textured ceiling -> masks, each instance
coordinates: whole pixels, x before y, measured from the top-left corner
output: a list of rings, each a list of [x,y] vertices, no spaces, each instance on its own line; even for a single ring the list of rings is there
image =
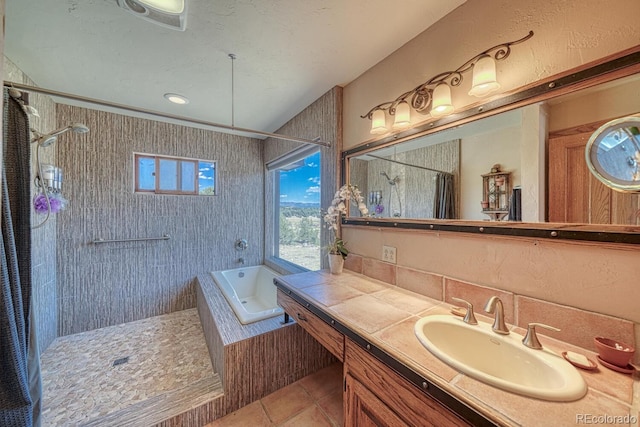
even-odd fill
[[[347,84],[466,0],[254,0],[188,0],[187,30],[183,32],[167,29],[136,17],[118,6],[116,0],[6,0],[5,55],[41,87],[96,99],[224,124],[231,124],[231,61],[227,54],[235,53],[235,126],[273,132],[334,86]],[[189,98],[191,102],[184,106],[172,105],[162,97],[165,92],[179,93]]]

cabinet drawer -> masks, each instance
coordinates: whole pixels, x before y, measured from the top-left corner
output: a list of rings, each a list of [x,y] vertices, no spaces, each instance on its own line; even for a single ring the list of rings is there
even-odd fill
[[[278,290],[277,300],[279,305],[291,316],[295,319],[298,324],[342,362],[344,358],[344,335],[333,328],[302,305],[280,290]]]
[[[436,427],[447,426],[470,426],[466,422],[435,400],[425,394],[414,385],[368,353],[350,339],[345,339],[345,374],[352,376],[367,387],[376,397],[392,410],[409,425],[430,426]]]

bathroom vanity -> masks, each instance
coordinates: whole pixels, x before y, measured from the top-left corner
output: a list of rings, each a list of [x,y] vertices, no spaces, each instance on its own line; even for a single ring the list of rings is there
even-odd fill
[[[412,329],[418,319],[433,314],[449,314],[451,305],[351,272],[335,275],[320,271],[280,277],[275,280],[278,291],[278,302],[295,321],[344,364],[344,394],[345,426],[379,425],[392,426],[418,425],[423,426],[505,426],[576,423],[579,416],[602,414],[624,417],[639,416],[632,409],[633,381],[630,377],[601,368],[597,371],[581,371],[590,388],[586,396],[574,402],[552,402],[535,399],[500,390],[462,374],[439,360],[420,344]],[[594,357],[592,352],[553,340],[558,348],[549,348],[557,353],[571,349]],[[479,322],[491,321],[480,316]]]

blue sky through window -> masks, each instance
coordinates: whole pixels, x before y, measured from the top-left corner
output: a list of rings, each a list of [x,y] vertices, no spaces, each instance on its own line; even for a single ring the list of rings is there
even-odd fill
[[[294,169],[280,171],[280,205],[306,204],[309,207],[320,207],[320,152],[317,152],[304,159],[304,165]]]
[[[198,178],[199,188],[199,193],[205,193],[208,191],[212,194],[214,194],[215,186],[215,163],[210,162],[199,161],[199,174]]]

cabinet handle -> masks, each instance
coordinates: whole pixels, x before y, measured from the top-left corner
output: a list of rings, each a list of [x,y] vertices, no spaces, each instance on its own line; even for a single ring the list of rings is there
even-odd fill
[[[297,316],[299,320],[303,321],[307,321],[307,319],[303,314],[299,313],[297,313]]]

